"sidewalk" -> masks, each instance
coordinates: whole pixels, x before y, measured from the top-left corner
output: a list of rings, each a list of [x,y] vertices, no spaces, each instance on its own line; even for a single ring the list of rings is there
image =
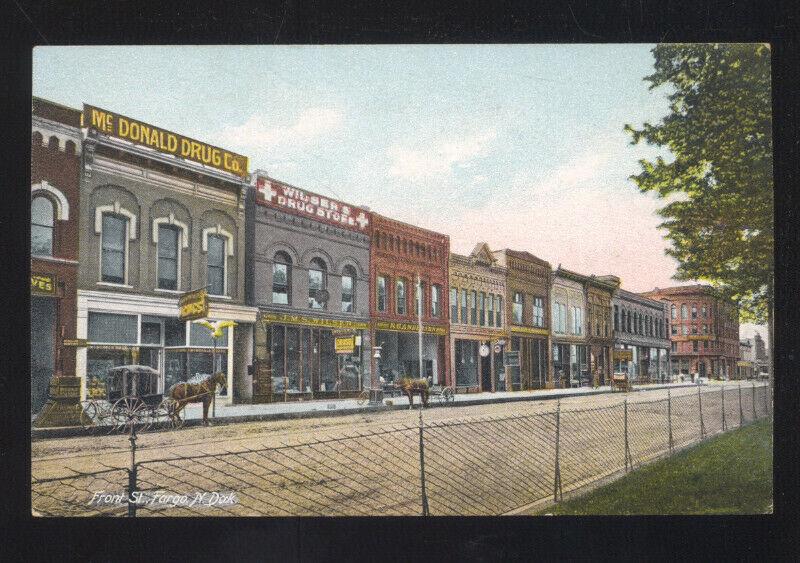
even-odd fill
[[[388,410],[408,408],[408,399],[404,396],[396,396],[390,399],[384,399],[384,404],[372,405],[366,402],[360,406],[355,399],[333,399],[302,401],[280,403],[224,405],[224,398],[217,397],[216,414],[212,421],[225,423],[300,418],[306,418],[380,412]],[[589,387],[505,392],[466,393],[454,395],[454,402],[449,405],[463,406],[522,401],[552,400],[561,398],[607,394],[611,393],[610,387],[604,386],[596,389]],[[31,429],[32,438],[50,438],[83,435],[90,435],[94,430],[75,427]],[[202,424],[202,404],[188,404],[185,410],[185,427]],[[684,383],[652,384],[636,385],[631,392],[642,392],[670,388],[696,387],[696,383]],[[431,396],[429,403],[433,408],[440,404],[437,398]],[[419,397],[415,397],[415,405],[419,405]],[[392,405],[386,405],[385,400],[391,400]],[[209,409],[209,419],[211,420],[211,409]]]

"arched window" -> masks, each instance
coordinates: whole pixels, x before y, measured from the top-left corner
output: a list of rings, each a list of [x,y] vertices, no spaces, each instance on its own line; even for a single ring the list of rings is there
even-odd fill
[[[158,267],[157,278],[158,288],[162,289],[175,290],[179,289],[179,274],[181,239],[181,228],[175,225],[161,224],[158,227],[158,241],[157,245],[158,257]]]
[[[70,140],[66,142],[65,147],[65,152],[70,155],[74,155],[76,150],[76,145],[74,141]]]
[[[32,199],[31,206],[31,253],[35,255],[52,256],[53,251],[54,223],[55,212],[53,203],[50,199],[44,196],[37,196]]]
[[[278,304],[289,305],[291,292],[291,266],[292,262],[290,257],[286,252],[280,251],[275,254],[273,261],[272,286],[272,304]]]
[[[31,141],[32,145],[38,146],[42,146],[43,142],[43,136],[40,132],[36,131],[35,130],[32,134]]]
[[[327,266],[320,258],[314,258],[311,261],[308,273],[309,278],[308,300],[309,308],[314,309],[322,309],[326,308],[327,298]]]
[[[124,284],[126,277],[126,264],[129,221],[127,217],[110,213],[102,213],[101,255],[101,281],[111,283]]]
[[[341,311],[344,312],[351,313],[355,312],[355,296],[356,272],[354,268],[348,265],[344,267],[341,279],[342,290],[341,299]]]
[[[48,144],[48,148],[55,150],[59,150],[59,141],[58,137],[52,135],[49,139]]]
[[[226,295],[226,246],[228,239],[224,236],[220,234],[207,234],[207,278],[209,287],[208,293],[212,295]]]

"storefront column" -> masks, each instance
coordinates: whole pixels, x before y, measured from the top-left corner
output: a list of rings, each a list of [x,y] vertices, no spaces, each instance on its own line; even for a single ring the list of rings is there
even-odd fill
[[[87,391],[86,386],[87,354],[87,347],[80,347],[76,349],[76,358],[75,373],[76,377],[80,378],[80,401],[86,400]],[[77,313],[76,339],[88,339],[88,310],[80,305],[80,300],[79,303]]]

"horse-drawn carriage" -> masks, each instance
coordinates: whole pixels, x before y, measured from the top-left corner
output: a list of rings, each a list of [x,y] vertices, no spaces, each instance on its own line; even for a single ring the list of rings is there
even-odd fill
[[[81,424],[85,428],[96,426],[107,427],[109,433],[122,429],[132,424],[137,425],[143,431],[168,421],[173,428],[181,427],[184,421],[179,412],[179,405],[176,400],[159,392],[160,374],[150,366],[136,365],[126,365],[112,368],[107,372],[104,398],[93,398],[82,402]]]

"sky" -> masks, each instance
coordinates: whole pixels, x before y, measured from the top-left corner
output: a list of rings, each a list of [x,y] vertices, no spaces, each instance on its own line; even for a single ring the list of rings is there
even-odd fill
[[[486,241],[492,249],[509,248],[528,251],[552,263],[581,273],[619,275],[624,289],[637,292],[674,285],[675,261],[663,253],[667,245],[655,211],[665,203],[639,191],[628,177],[639,172],[638,160],[659,154],[655,147],[631,145],[623,125],[656,122],[668,112],[667,89],[650,90],[643,78],[653,72],[652,45],[620,45],[261,46],[35,47],[33,55],[33,94],[78,109],[86,102],[249,156],[250,170],[261,169],[276,179],[451,236],[451,251],[467,255],[477,242]],[[742,325],[741,337],[752,337],[755,325]],[[766,340],[765,327],[757,327]]]

